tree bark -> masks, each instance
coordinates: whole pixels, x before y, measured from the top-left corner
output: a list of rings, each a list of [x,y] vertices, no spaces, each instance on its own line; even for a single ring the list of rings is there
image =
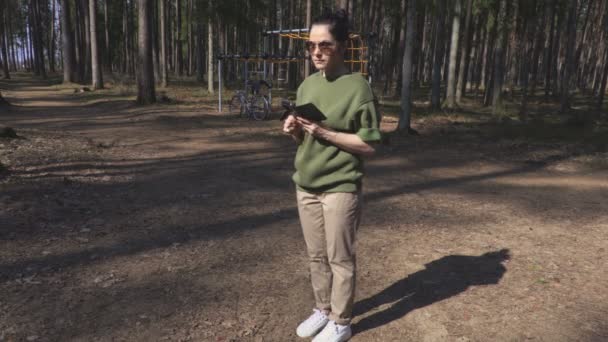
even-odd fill
[[[535,73],[529,74],[530,67],[530,63],[527,62],[532,54],[538,55],[538,44],[544,40],[536,37],[535,38],[536,30],[542,32],[544,28],[544,19],[541,20],[541,24],[536,28],[536,22],[537,20],[535,15],[532,15],[530,24],[527,22],[527,18],[524,18],[524,32],[522,36],[527,41],[524,45],[524,61],[522,69],[522,102],[519,113],[520,122],[526,122],[528,118],[527,113],[527,106],[529,95],[528,87],[529,81],[531,78],[533,86],[535,83]],[[532,57],[532,63],[534,63],[534,57]],[[542,37],[541,33],[538,37]]]
[[[402,21],[399,27],[398,45],[395,48],[397,49],[396,68],[397,79],[396,83],[395,92],[395,97],[402,93],[403,79],[403,56],[405,51],[405,47],[407,18],[407,0],[402,0],[401,3],[401,12],[400,12],[405,20]],[[412,68],[414,67],[414,63],[412,59]]]
[[[310,28],[311,24],[311,12],[312,10],[311,5],[311,0],[306,0],[306,28]],[[310,74],[310,55],[308,51],[305,51],[305,54],[306,58],[304,62],[304,67],[305,65],[304,72],[304,76],[305,78],[309,76]]]
[[[555,15],[555,11],[557,4],[557,0],[547,0],[546,9],[545,7],[546,12],[545,16],[550,22],[548,44],[548,46],[545,50],[544,58],[545,64],[545,98],[548,98],[551,88],[551,84],[552,68],[553,59],[552,55],[554,48],[554,37]]]
[[[438,5],[436,17],[436,31],[435,48],[433,68],[432,84],[431,105],[432,110],[437,111],[441,110],[441,68],[444,57],[444,49],[445,45],[444,40],[445,31],[444,29],[446,0],[438,0],[437,6]]]
[[[89,23],[90,19],[89,8],[88,0],[81,0],[82,7],[84,15],[85,16],[81,19],[84,20],[84,42],[85,43],[84,48],[85,53],[84,54],[84,76],[83,80],[88,79],[91,75],[91,44],[90,27]]]
[[[459,45],[460,27],[460,22],[462,7],[461,0],[454,0],[454,7],[451,42],[450,46],[449,65],[447,84],[446,107],[450,109],[454,108],[456,104],[456,91],[457,81],[456,77],[457,61],[457,57]]]
[[[100,61],[98,48],[97,29],[97,0],[89,0],[90,35],[91,55],[92,84],[92,88],[95,90],[104,88],[103,80],[103,76],[101,70],[101,65]]]
[[[165,88],[168,84],[168,76],[167,53],[167,45],[166,12],[166,0],[159,0],[160,26],[160,44],[161,48],[160,59],[160,71],[161,87]]]
[[[208,46],[207,50],[208,50],[207,70],[208,92],[210,94],[214,94],[213,59],[213,18],[212,14],[213,4],[211,0],[209,0],[208,5],[209,10],[208,27]]]
[[[9,61],[7,51],[7,34],[6,26],[7,28],[6,22],[8,18],[8,10],[2,2],[0,10],[0,42],[2,65],[5,80],[6,79],[10,79],[9,65]]]
[[[182,50],[181,33],[181,0],[176,0],[176,14],[175,37],[175,53],[176,51],[175,57],[176,61],[175,66],[175,71],[178,76],[182,76],[183,72]]]
[[[416,0],[409,0],[407,6],[407,23],[405,43],[405,50],[403,56],[402,78],[403,82],[401,89],[401,113],[398,128],[399,131],[409,131],[411,124],[412,97],[413,55],[414,43],[416,39]]]
[[[55,73],[55,38],[55,16],[56,10],[55,12],[56,6],[55,8],[56,0],[51,0],[51,10],[49,34],[48,49],[49,65],[49,69],[51,73]]]
[[[466,10],[465,29],[464,38],[463,55],[460,62],[460,72],[458,77],[458,81],[456,91],[456,102],[458,105],[461,101],[463,96],[466,92],[466,87],[468,79],[468,74],[470,62],[471,58],[470,59],[472,40],[473,35],[472,24],[472,10],[473,0],[467,0]]]
[[[601,111],[605,94],[606,93],[606,89],[608,78],[608,47],[606,50],[605,48],[604,59],[604,67],[601,84],[598,99],[597,107],[598,111]]]
[[[129,35],[128,16],[127,18],[128,11],[128,7],[127,0],[124,0],[124,5],[122,21],[123,30],[122,55],[122,73],[125,74],[128,72],[128,59],[129,55],[128,48],[128,39]]]
[[[111,1],[109,0],[103,0],[104,2],[104,29],[105,33],[106,63],[106,67],[108,71],[108,72],[112,72],[112,49],[110,46],[109,29],[108,6],[108,1]]]
[[[204,74],[204,60],[203,43],[202,45],[203,37],[203,25],[201,24],[201,20],[197,20],[196,27],[196,77],[198,82],[203,82]]]
[[[510,0],[500,0],[500,9],[498,19],[498,37],[495,54],[493,83],[492,96],[492,113],[495,117],[504,114],[503,96],[502,91],[504,80],[505,60],[505,56],[507,44],[508,30],[508,20],[510,13]]]
[[[575,66],[575,72],[577,68],[578,69],[582,52],[583,46],[586,43],[588,34],[588,23],[590,15],[592,11],[594,2],[593,0],[589,0],[587,6],[584,22],[582,30],[583,33],[579,43],[577,45],[576,51],[573,63]],[[584,82],[581,82],[581,77],[579,77],[578,81],[575,83],[580,85],[581,88],[585,88]]]
[[[61,0],[62,41],[62,45],[63,53],[62,51],[63,63],[63,83],[70,83],[75,81],[75,70],[76,72],[74,45],[72,28],[70,16],[69,0]]]
[[[151,2],[147,0],[138,0],[138,75],[137,79],[138,83],[138,90],[137,103],[142,105],[149,104],[156,102],[153,63],[152,56],[151,27]]]
[[[568,12],[567,29],[567,40],[565,52],[564,72],[561,83],[562,84],[561,105],[561,110],[562,112],[570,109],[570,90],[571,86],[570,81],[575,69],[574,60],[574,54],[576,38],[577,3],[577,0],[570,0]]]
[[[40,11],[40,6],[39,1],[32,1],[30,4],[30,11],[32,23],[32,39],[34,58],[35,74],[40,76],[44,79],[48,78],[47,77],[44,56],[44,46],[42,38],[43,32],[41,25],[42,25],[42,21]]]

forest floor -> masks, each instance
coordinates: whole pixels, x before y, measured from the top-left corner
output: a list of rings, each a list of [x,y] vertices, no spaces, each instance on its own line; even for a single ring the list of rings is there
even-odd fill
[[[291,174],[295,145],[281,133],[278,119],[258,122],[215,111],[216,99],[187,84],[167,90],[174,103],[137,107],[129,90],[120,86],[94,92],[74,93],[74,86],[46,83],[18,74],[12,81],[0,80],[1,93],[13,106],[0,108],[0,122],[16,129],[19,139],[0,138],[0,217],[0,341],[299,341],[294,329],[313,307],[304,242],[298,220]],[[535,126],[488,120],[487,110],[471,106],[451,114],[427,114],[418,107],[412,121],[420,136],[392,136],[367,163],[364,218],[358,236],[358,269],[353,341],[608,341],[608,157],[604,124],[591,128],[565,128],[547,119]],[[386,114],[383,128],[390,129],[397,120]],[[532,111],[553,113],[532,101]]]

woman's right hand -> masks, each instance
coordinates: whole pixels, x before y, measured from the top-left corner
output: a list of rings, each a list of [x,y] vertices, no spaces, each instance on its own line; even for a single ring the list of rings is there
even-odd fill
[[[299,123],[294,115],[290,114],[284,121],[283,126],[283,132],[287,134],[296,135],[298,135],[301,131],[301,127]]]

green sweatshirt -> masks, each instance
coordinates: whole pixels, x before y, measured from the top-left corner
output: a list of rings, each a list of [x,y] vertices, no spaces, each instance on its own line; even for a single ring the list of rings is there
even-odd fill
[[[300,105],[312,103],[327,117],[321,124],[328,128],[340,132],[357,134],[364,142],[375,142],[381,139],[379,128],[380,119],[375,107],[373,94],[368,83],[362,75],[357,73],[343,75],[334,80],[328,80],[318,72],[305,79],[298,89],[296,104]],[[354,192],[359,190],[363,173],[363,161],[361,157],[343,150],[323,140],[314,137],[306,133],[297,151],[294,164],[296,169],[293,179],[299,190],[310,192]]]

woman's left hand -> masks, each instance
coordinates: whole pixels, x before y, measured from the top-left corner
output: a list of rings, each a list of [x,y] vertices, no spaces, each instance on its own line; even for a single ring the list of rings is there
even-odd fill
[[[325,129],[325,128],[320,125],[317,123],[298,116],[296,119],[304,131],[305,131],[311,135],[317,137],[319,137]]]

